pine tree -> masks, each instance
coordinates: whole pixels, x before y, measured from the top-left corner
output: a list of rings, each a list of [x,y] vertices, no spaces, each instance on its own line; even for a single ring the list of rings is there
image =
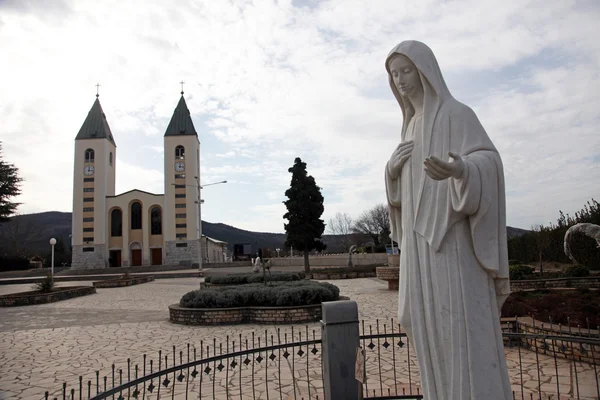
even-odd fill
[[[283,218],[289,221],[284,227],[286,231],[286,246],[290,246],[304,253],[304,264],[306,273],[310,273],[309,256],[309,252],[314,249],[321,251],[326,247],[321,240],[325,227],[324,221],[320,218],[324,210],[323,204],[324,200],[320,190],[312,176],[307,175],[306,167],[306,163],[302,162],[300,158],[296,158],[292,167],[288,169],[292,176],[290,188],[284,193],[289,199],[283,203],[286,205],[288,212],[284,214]]]
[[[20,203],[10,202],[11,198],[20,194],[20,183],[22,180],[18,175],[18,170],[15,166],[4,161],[1,153],[2,149],[0,141],[0,222],[4,222],[8,220],[11,215],[13,215]]]

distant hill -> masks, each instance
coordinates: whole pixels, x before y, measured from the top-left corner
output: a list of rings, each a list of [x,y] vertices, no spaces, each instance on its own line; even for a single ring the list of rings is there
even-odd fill
[[[48,252],[48,242],[51,237],[60,238],[66,243],[70,243],[71,225],[71,212],[44,212],[42,213],[26,214],[13,218],[8,222],[0,224],[0,235],[3,239],[0,243],[1,248],[20,246],[32,253],[44,254]],[[274,249],[279,248],[284,249],[285,234],[275,233],[254,232],[240,229],[221,223],[213,223],[202,221],[203,234],[218,240],[228,242],[228,248],[232,251],[234,243],[250,243],[255,249],[259,247]],[[324,235],[323,240],[328,246],[328,252],[341,252],[341,238],[334,235]],[[507,234],[509,239],[516,236],[520,236],[529,231],[519,228],[507,227]]]

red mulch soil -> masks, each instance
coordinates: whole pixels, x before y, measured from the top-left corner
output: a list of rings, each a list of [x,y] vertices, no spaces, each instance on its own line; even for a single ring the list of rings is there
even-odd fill
[[[600,291],[584,289],[577,289],[573,290],[545,290],[513,292],[502,307],[502,317],[512,317],[516,316],[531,317],[543,322],[548,322],[552,317],[552,322],[564,325],[579,326],[586,328],[596,329],[600,324]]]

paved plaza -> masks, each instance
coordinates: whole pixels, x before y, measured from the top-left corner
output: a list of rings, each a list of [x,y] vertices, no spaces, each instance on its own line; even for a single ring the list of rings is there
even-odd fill
[[[291,337],[291,325],[245,325],[206,327],[174,325],[168,321],[168,306],[178,302],[183,294],[200,286],[198,278],[159,279],[153,282],[124,288],[98,289],[96,294],[50,304],[0,309],[0,399],[42,399],[46,390],[58,396],[63,383],[77,384],[79,375],[84,375],[84,382],[94,378],[96,369],[108,375],[114,362],[120,368],[126,367],[128,357],[135,363],[141,363],[143,353],[155,358],[159,350],[171,354],[174,345],[178,351],[186,348],[188,343],[200,350],[200,344],[224,343],[227,337],[238,341],[253,336],[277,335],[277,329]],[[293,398],[295,388],[299,398],[322,398],[319,352],[302,358],[304,367],[292,366],[289,359],[266,360],[251,371],[252,364],[238,367],[205,375],[203,383],[190,382],[188,390],[196,394],[191,398],[198,398],[201,390],[204,397],[239,398],[242,393],[249,398],[264,399],[268,390],[275,399],[282,391],[284,398]],[[367,355],[369,394],[408,389],[411,380],[414,391],[419,378],[414,354],[407,354],[407,347],[398,348],[392,357],[391,351],[377,353],[384,347],[380,345]],[[395,318],[397,293],[386,290],[388,283],[374,278],[330,281],[340,288],[341,294],[357,301],[361,320],[365,320],[366,332],[379,321],[381,327],[385,321],[387,332],[391,329],[390,318]],[[539,369],[535,353],[522,349],[524,386],[528,390],[537,391],[539,370],[543,393],[556,391],[555,371],[558,370],[561,399],[573,390],[573,364],[561,359],[556,365],[553,358],[539,355]],[[576,366],[581,400],[597,398],[593,367],[579,362]],[[520,375],[518,349],[508,348],[506,352],[511,377],[520,398]],[[31,285],[0,285],[0,294],[29,290]],[[308,324],[309,337],[320,337],[320,324]],[[306,324],[295,326],[295,341],[300,331],[306,340]],[[175,398],[184,398],[185,386],[175,388]],[[75,283],[63,282],[60,286],[92,284],[80,281]],[[161,396],[170,392],[164,387]],[[389,366],[396,362],[396,371]]]

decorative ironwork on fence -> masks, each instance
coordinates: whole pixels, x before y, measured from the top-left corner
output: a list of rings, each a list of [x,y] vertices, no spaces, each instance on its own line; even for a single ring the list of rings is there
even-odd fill
[[[52,393],[46,392],[45,399],[189,399],[265,399],[294,400],[323,399],[323,381],[321,365],[321,330],[315,326],[253,334],[249,337],[226,337],[223,343],[202,341],[196,346],[189,344],[179,351],[175,346],[168,352],[159,351],[155,360],[145,353],[137,363],[128,358],[125,366],[112,365],[110,372],[104,375],[97,371],[91,376],[80,376],[75,384],[64,383],[62,388]],[[556,335],[523,332],[519,320],[504,323],[505,346],[514,399],[546,400],[569,399],[600,399],[600,380],[598,366],[600,355],[600,336],[587,329],[588,334]],[[393,320],[386,321],[360,322],[360,346],[366,351],[365,360],[366,381],[363,387],[364,399],[422,399],[417,360],[406,335]]]

